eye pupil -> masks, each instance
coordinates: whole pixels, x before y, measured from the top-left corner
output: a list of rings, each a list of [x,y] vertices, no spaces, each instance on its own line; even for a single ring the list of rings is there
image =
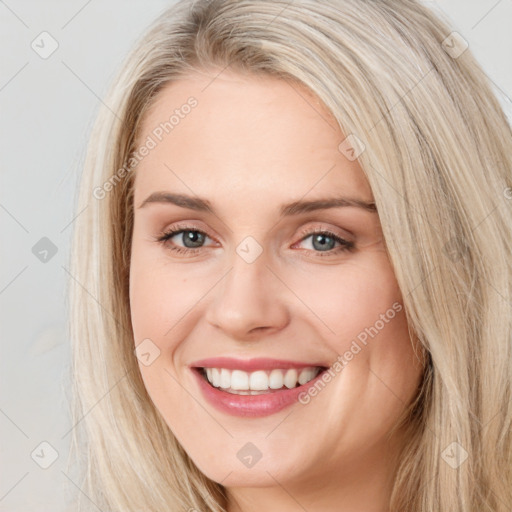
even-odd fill
[[[185,245],[185,246],[192,248],[200,247],[201,243],[205,240],[203,240],[204,236],[203,234],[198,232],[199,231],[192,231],[188,230],[183,232],[183,241]],[[187,242],[192,242],[192,244],[196,244],[197,245],[187,246]]]
[[[324,250],[328,250],[333,248],[334,247],[330,247],[328,243],[323,242],[320,240],[326,239],[330,240],[333,244],[334,242],[333,238],[327,235],[323,234],[318,234],[313,236],[313,246],[317,249]],[[320,245],[317,247],[315,244],[318,242]]]

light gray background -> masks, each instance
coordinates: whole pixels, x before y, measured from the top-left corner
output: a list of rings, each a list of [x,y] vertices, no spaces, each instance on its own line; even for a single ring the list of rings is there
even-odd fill
[[[101,0],[46,1],[0,0],[0,192],[1,258],[0,279],[1,349],[0,442],[0,511],[60,512],[64,507],[63,487],[73,479],[65,473],[71,425],[67,410],[67,383],[63,379],[69,363],[69,343],[66,333],[68,262],[77,178],[84,158],[86,142],[102,96],[126,52],[150,21],[173,2],[162,0],[141,1]],[[496,86],[496,93],[512,123],[512,0],[441,0],[425,3],[448,14],[455,30],[461,34]],[[30,46],[43,30],[49,32],[58,43],[58,48],[48,59],[42,59]],[[32,247],[43,237],[47,237],[57,246],[57,253],[44,264],[33,254]],[[50,461],[51,449],[39,443],[47,441],[60,455],[50,467],[43,469],[30,457],[42,462]]]

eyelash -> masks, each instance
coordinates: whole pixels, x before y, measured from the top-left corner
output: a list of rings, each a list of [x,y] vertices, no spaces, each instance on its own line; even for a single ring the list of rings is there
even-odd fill
[[[341,246],[326,252],[314,251],[320,257],[329,257],[344,252],[353,252],[356,248],[354,243],[343,239],[330,231],[323,229],[314,229],[312,230],[305,230],[300,233],[302,237],[299,242],[312,235],[319,234],[327,235],[341,244]],[[208,234],[201,230],[197,229],[192,226],[178,225],[168,231],[164,232],[155,239],[158,243],[165,244],[170,239],[176,235],[185,231],[196,232],[211,238]],[[170,250],[180,254],[185,254],[194,253],[202,248],[193,249],[176,246],[170,246]]]

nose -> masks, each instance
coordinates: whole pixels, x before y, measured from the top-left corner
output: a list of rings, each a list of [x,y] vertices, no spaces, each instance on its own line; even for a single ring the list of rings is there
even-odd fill
[[[285,327],[289,321],[289,312],[284,299],[287,288],[270,268],[264,254],[260,255],[254,262],[248,263],[235,252],[231,267],[221,282],[214,288],[215,292],[214,298],[209,304],[206,316],[208,322],[216,328],[221,330],[232,339],[239,340],[253,341],[257,337],[274,333]]]

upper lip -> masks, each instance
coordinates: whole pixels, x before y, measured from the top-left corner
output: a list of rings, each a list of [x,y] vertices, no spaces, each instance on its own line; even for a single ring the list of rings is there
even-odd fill
[[[234,370],[238,369],[249,372],[250,371],[260,370],[283,369],[295,368],[298,369],[309,367],[320,367],[325,368],[326,366],[322,364],[307,362],[303,362],[265,358],[239,359],[228,357],[215,357],[200,360],[193,362],[189,367],[196,368],[222,368]]]

